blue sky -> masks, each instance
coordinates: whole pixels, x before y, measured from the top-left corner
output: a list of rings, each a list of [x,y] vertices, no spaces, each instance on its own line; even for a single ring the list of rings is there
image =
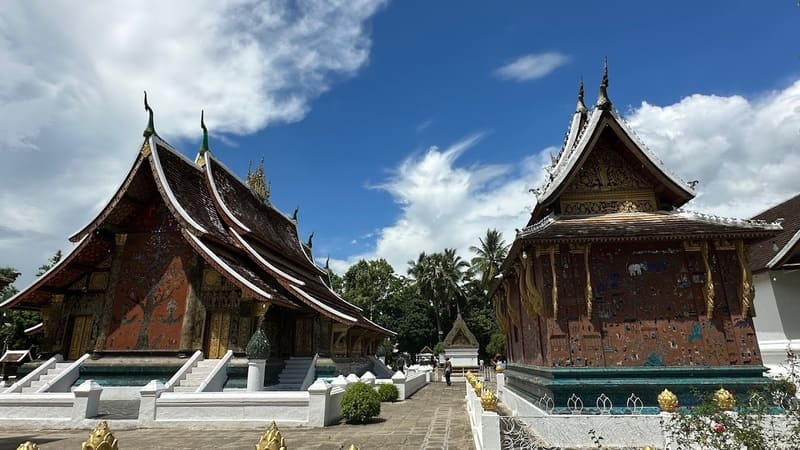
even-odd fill
[[[547,151],[557,151],[574,107],[579,76],[585,77],[587,104],[595,100],[604,56],[609,56],[611,99],[648,144],[679,176],[701,180],[700,195],[691,208],[722,214],[748,216],[800,190],[800,182],[785,169],[800,160],[800,8],[794,1],[746,2],[507,2],[500,7],[490,2],[369,1],[318,4],[277,2],[266,5],[243,0],[230,7],[177,3],[167,8],[94,6],[84,16],[64,5],[46,8],[18,2],[0,12],[0,61],[6,61],[10,76],[0,83],[0,118],[14,130],[0,137],[0,151],[7,163],[0,170],[0,265],[16,265],[30,281],[30,272],[58,248],[68,249],[67,235],[94,216],[121,179],[135,153],[145,121],[139,98],[142,88],[149,91],[159,133],[191,157],[199,144],[198,109],[205,108],[213,152],[243,178],[249,163],[264,157],[275,205],[286,212],[299,205],[302,236],[315,231],[315,256],[321,260],[330,255],[339,271],[359,257],[387,257],[399,272],[415,253],[457,247],[464,258],[486,227],[500,227],[511,240],[510,230],[523,225],[533,200],[526,190],[539,184]]]

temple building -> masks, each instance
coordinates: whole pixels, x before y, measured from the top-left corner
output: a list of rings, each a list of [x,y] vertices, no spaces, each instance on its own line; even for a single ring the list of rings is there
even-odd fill
[[[800,209],[800,193],[791,198],[755,216],[755,220],[780,221],[784,230],[778,234],[749,246],[749,260],[756,292],[755,301],[756,316],[754,320],[764,363],[770,370],[770,375],[785,375],[788,367],[788,351],[800,356],[800,269]]]
[[[157,135],[153,126],[153,114],[145,99],[149,122],[135,160],[114,196],[93,220],[69,239],[77,244],[72,252],[27,288],[3,303],[0,307],[42,311],[43,354],[62,354],[66,360],[74,360],[85,354],[180,354],[202,349],[206,358],[218,358],[230,351],[241,355],[256,327],[263,327],[270,339],[273,355],[280,358],[313,356],[346,357],[372,354],[378,343],[394,333],[368,320],[359,308],[343,300],[331,289],[327,271],[314,264],[311,253],[312,241],[300,243],[297,228],[297,211],[292,218],[277,210],[270,202],[269,186],[264,178],[263,163],[243,182],[212,155],[204,122],[202,146],[193,162]]]
[[[692,388],[718,388],[720,384],[743,393],[746,388],[763,382],[762,360],[753,323],[753,282],[746,250],[747,243],[776,235],[781,225],[757,220],[729,219],[680,209],[696,196],[695,182],[685,182],[669,170],[641,141],[612,105],[607,93],[608,74],[606,65],[595,106],[589,110],[584,104],[582,81],[575,110],[559,155],[552,157],[543,188],[534,190],[537,200],[528,224],[519,231],[491,291],[499,322],[506,335],[509,365],[506,372],[509,388],[535,401],[547,394],[563,406],[571,393],[584,394],[593,405],[596,394],[605,393],[623,405],[632,392],[654,405],[656,393],[667,386],[683,400]]]

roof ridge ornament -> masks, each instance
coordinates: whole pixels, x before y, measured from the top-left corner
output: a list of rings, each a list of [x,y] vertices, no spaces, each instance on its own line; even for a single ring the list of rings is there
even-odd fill
[[[298,218],[299,208],[299,206],[295,208],[293,212],[292,217],[291,219],[296,222],[297,222]]]
[[[201,109],[201,128],[203,132],[203,139],[196,158],[194,163],[203,168],[206,164],[205,154],[209,151],[208,138],[208,131],[206,126],[204,122],[204,110]]]
[[[584,102],[584,83],[583,76],[581,75],[579,84],[579,88],[576,108],[575,112],[582,113],[586,113],[587,109]]]
[[[309,249],[313,248],[313,244],[314,232],[312,231],[308,238],[308,240],[306,244]]]
[[[158,135],[155,131],[154,126],[153,110],[149,105],[147,99],[147,93],[148,92],[144,91],[144,105],[145,109],[148,113],[148,122],[146,128],[143,133],[143,137],[148,138],[153,135]]]
[[[200,149],[201,154],[203,154],[209,150],[208,135],[208,131],[206,126],[204,122],[204,110],[201,109],[201,128],[203,132],[203,138]]]
[[[608,96],[607,89],[609,85],[608,70],[608,59],[606,55],[604,62],[603,74],[599,90],[598,98],[595,106],[599,109],[603,110],[607,110],[611,108],[611,102]]]
[[[255,196],[265,203],[269,202],[270,194],[270,183],[266,181],[264,167],[264,157],[262,156],[259,165],[255,170],[251,170],[252,162],[249,164],[246,180],[248,186]]]

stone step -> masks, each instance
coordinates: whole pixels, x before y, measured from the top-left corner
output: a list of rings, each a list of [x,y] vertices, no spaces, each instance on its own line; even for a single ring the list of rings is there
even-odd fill
[[[181,382],[182,385],[191,384],[199,385],[201,382],[207,378],[207,374],[188,374]]]
[[[206,360],[199,361],[195,367],[207,367],[211,368],[215,366],[219,363],[219,359],[204,359]]]
[[[173,392],[194,392],[197,388],[197,386],[176,386],[173,388]]]
[[[64,369],[72,365],[72,362],[59,362],[55,364],[55,369],[60,370]],[[53,370],[53,368],[52,368],[48,370]]]

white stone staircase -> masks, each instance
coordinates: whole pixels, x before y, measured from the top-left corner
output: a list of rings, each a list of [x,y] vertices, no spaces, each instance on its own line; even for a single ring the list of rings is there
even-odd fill
[[[206,359],[200,361],[187,373],[186,377],[178,382],[173,388],[173,392],[194,392],[207,377],[209,374],[219,362],[219,359]]]
[[[313,361],[313,357],[290,357],[285,363],[285,367],[279,375],[279,384],[266,387],[265,390],[286,391],[296,391],[300,390],[306,375]]]
[[[45,374],[40,376],[37,380],[32,381],[30,385],[22,388],[21,392],[25,394],[30,393],[35,393],[44,385],[58,376],[67,368],[73,364],[72,362],[57,362],[54,367],[49,368]]]

